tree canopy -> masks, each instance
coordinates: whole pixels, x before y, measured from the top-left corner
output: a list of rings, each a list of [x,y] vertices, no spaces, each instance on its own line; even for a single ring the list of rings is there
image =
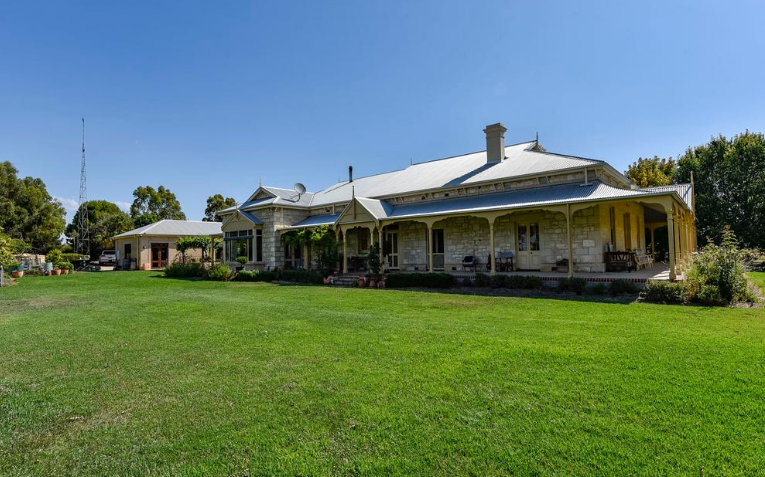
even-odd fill
[[[205,212],[205,217],[201,220],[210,222],[215,221],[222,221],[222,219],[216,216],[215,213],[226,208],[236,205],[235,199],[228,197],[224,198],[221,194],[215,194],[215,195],[208,197]]]
[[[130,216],[136,227],[147,225],[163,219],[186,220],[186,216],[182,211],[181,206],[174,193],[162,186],[155,190],[152,186],[140,186],[133,191],[134,200],[130,209]]]
[[[61,204],[48,193],[45,184],[41,179],[29,177],[21,179],[17,176],[18,171],[9,161],[0,163],[0,226],[8,236],[25,241],[30,245],[32,251],[38,253],[45,253],[60,244],[60,236],[64,230],[65,224],[65,211]]]
[[[695,200],[698,234],[701,238],[710,237],[717,240],[727,224],[734,230],[739,240],[746,247],[765,247],[765,163],[765,137],[761,134],[747,131],[728,139],[721,135],[711,138],[709,143],[689,149],[678,159],[678,166],[674,181],[679,183],[690,182],[692,172],[695,180]]]
[[[673,158],[666,159],[655,156],[652,158],[640,158],[634,163],[628,166],[628,170],[624,173],[631,181],[640,187],[650,187],[668,185],[673,183],[673,178],[677,168],[677,163]]]
[[[114,247],[113,236],[133,229],[133,223],[129,215],[121,210],[117,205],[105,200],[93,200],[85,203],[75,214],[71,222],[66,229],[66,234],[69,240],[73,242],[79,237],[79,222],[83,207],[87,207],[89,228],[89,238],[90,248],[88,252],[91,257],[96,257],[103,249],[110,249]]]

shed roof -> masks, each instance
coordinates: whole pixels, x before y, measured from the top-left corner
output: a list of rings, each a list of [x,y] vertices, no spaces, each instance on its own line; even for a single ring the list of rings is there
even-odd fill
[[[222,235],[221,222],[215,222],[193,221],[173,220],[160,220],[160,221],[117,235],[113,238],[119,238],[144,235],[155,236],[190,236],[205,235],[209,236]]]

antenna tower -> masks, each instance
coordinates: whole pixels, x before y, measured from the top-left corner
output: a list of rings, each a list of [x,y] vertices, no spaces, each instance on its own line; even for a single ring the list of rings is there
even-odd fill
[[[80,191],[78,208],[79,214],[79,224],[78,222],[79,235],[77,243],[75,248],[81,255],[89,255],[89,224],[87,207],[86,174],[85,143],[85,121],[82,117],[82,137]]]

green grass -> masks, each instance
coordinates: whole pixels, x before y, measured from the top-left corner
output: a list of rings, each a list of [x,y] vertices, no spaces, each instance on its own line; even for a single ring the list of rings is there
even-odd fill
[[[765,295],[765,272],[750,272],[746,274],[750,280],[758,287],[759,287],[763,295]]]
[[[524,298],[482,297],[396,291],[169,280],[147,271],[21,279],[18,286],[0,289],[0,475],[700,475],[754,475],[765,470],[765,315],[762,309],[723,309]]]

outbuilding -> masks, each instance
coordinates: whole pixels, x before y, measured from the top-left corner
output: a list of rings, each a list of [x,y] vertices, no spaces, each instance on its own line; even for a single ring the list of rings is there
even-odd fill
[[[213,222],[173,220],[160,220],[160,221],[114,236],[118,264],[124,269],[162,269],[167,264],[180,260],[176,245],[179,238],[193,236],[209,236],[215,238],[222,238],[221,222]],[[186,253],[187,259],[201,259],[201,250],[193,250]]]

